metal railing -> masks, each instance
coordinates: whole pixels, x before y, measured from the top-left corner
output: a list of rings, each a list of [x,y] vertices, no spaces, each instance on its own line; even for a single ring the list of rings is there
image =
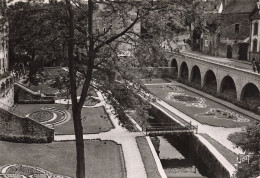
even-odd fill
[[[151,123],[153,124],[144,125],[143,127],[143,131],[145,131],[145,134],[148,135],[161,135],[181,133],[197,133],[198,127],[199,126],[195,126],[190,123],[189,123],[184,126],[182,126],[170,123]]]

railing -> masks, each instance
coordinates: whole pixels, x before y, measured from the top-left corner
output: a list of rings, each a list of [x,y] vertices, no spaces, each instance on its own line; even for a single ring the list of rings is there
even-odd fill
[[[155,124],[144,125],[143,127],[143,131],[145,131],[145,134],[148,135],[166,135],[179,133],[197,133],[198,127],[191,124],[192,123],[187,124],[184,126],[180,126],[175,124],[169,123],[153,123]]]

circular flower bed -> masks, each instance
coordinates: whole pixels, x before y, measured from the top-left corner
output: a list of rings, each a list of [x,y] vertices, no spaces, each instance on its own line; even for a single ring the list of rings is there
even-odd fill
[[[38,122],[45,122],[51,120],[54,116],[54,114],[52,112],[48,111],[38,111],[31,113],[29,116],[29,117]]]
[[[166,97],[166,100],[169,100],[174,102],[178,102],[184,104],[189,107],[196,107],[201,108],[205,108],[208,106],[205,103],[205,99],[203,98],[192,96],[188,95],[184,93],[181,93],[169,92]]]
[[[33,177],[47,177],[58,178],[62,177],[65,178],[69,178],[68,176],[64,176],[56,174],[54,174],[48,171],[41,168],[27,165],[17,164],[14,164],[10,165],[6,165],[1,168],[3,169],[0,169],[0,174],[2,174],[5,178],[9,178],[18,177],[18,176],[22,178]]]
[[[210,110],[201,115],[208,116],[213,116],[215,118],[222,119],[226,119],[231,120],[237,122],[249,122],[250,120],[239,114],[231,111],[229,110],[225,110],[218,108],[210,108]]]
[[[169,89],[173,92],[181,92],[184,90],[179,87],[171,85],[163,85],[158,88],[160,88],[164,90],[169,90]]]

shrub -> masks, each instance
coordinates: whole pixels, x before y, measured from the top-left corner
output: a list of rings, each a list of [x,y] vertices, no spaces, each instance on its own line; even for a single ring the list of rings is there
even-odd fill
[[[178,78],[177,81],[193,88],[200,90],[213,96],[224,100],[234,104],[242,108],[256,113],[260,111],[257,110],[258,104],[253,101],[247,100],[241,101],[237,101],[237,98],[232,95],[231,95],[227,93],[221,93],[220,95],[218,94],[217,93],[215,89],[210,87],[206,87],[202,88],[199,84],[195,83],[191,83],[186,80],[182,78]]]
[[[54,104],[55,102],[56,101],[52,98],[51,99],[47,99],[33,100],[35,99],[27,100],[24,99],[24,100],[19,99],[17,103],[20,104]]]

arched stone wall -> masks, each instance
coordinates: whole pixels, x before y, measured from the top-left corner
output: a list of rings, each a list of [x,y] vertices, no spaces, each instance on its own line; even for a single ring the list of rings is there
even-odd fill
[[[194,65],[191,70],[190,81],[191,82],[197,83],[197,84],[201,85],[201,73],[199,67],[196,65]]]
[[[247,83],[243,88],[241,92],[240,99],[243,100],[248,97],[259,97],[260,95],[260,90],[255,84],[251,83]]]
[[[187,63],[184,61],[183,61],[180,66],[178,77],[179,78],[181,78],[189,81],[189,69]]]
[[[202,78],[203,82],[202,83],[202,87],[206,88],[207,87],[212,89],[213,90],[215,91],[213,92],[217,92],[218,80],[217,82],[216,74],[210,69],[211,70],[207,70],[203,76]]]
[[[173,78],[178,78],[178,74],[179,68],[178,69],[179,66],[176,59],[174,58],[171,60],[170,67],[172,67],[171,70],[170,74],[171,74]]]
[[[203,88],[205,84],[205,77],[207,77],[207,73],[210,69],[213,72],[216,78],[217,86],[217,93],[220,94],[221,84],[225,76],[230,76],[233,80],[235,84],[237,100],[239,101],[244,87],[247,83],[253,83],[259,90],[260,86],[260,77],[256,75],[258,74],[252,72],[252,71],[240,69],[213,61],[207,61],[198,57],[193,57],[188,55],[182,54],[172,53],[174,54],[171,54],[169,59],[167,59],[168,61],[168,65],[170,68],[172,60],[172,59],[176,59],[176,62],[178,66],[178,78],[180,78],[181,74],[181,65],[184,61],[187,65],[189,74],[189,78],[188,81],[191,82],[192,76],[192,69],[195,65],[199,68],[201,76],[201,84]]]
[[[237,99],[237,93],[236,84],[232,77],[228,75],[224,77],[223,78],[220,83],[220,87],[219,89],[220,93],[218,94],[223,95],[224,93],[225,92],[229,92],[225,94],[227,94],[231,96],[232,97],[234,97],[234,99]]]

